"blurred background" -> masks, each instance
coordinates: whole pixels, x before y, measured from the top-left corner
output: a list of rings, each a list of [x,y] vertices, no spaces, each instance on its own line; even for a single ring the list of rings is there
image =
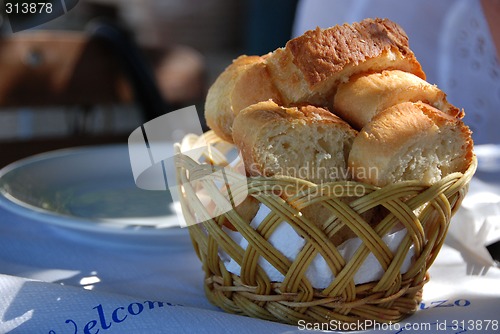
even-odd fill
[[[131,131],[160,113],[195,104],[201,116],[207,89],[230,62],[240,54],[264,54],[284,45],[290,39],[296,6],[296,0],[241,0],[81,0],[69,11],[58,18],[33,28],[14,33],[5,12],[5,1],[1,0],[0,25],[0,166],[25,156],[62,147],[115,142],[125,142]],[[95,34],[95,22],[109,22],[127,37],[128,41],[105,34]],[[155,88],[165,104],[158,109],[159,99],[154,93]],[[149,76],[139,72],[149,72]]]
[[[24,2],[0,0],[0,166],[28,155],[57,148],[127,141],[129,133],[147,121],[166,112],[195,104],[204,127],[204,101],[208,88],[233,59],[242,54],[261,55],[284,46],[289,39],[317,26],[325,28],[336,24],[359,21],[367,17],[387,17],[399,23],[408,34],[411,46],[427,75],[427,79],[447,93],[450,103],[466,110],[466,123],[471,127],[476,144],[496,143],[500,141],[497,112],[500,99],[500,67],[494,42],[500,45],[500,7],[497,1],[481,0],[379,0],[375,1],[307,0],[50,0],[55,4],[65,4],[70,10],[55,20],[13,34],[11,18],[6,16],[7,3]],[[29,23],[30,17],[20,13],[19,18]]]

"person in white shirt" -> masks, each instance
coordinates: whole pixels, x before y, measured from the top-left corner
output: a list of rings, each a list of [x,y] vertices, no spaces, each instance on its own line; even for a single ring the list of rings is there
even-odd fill
[[[301,0],[298,4],[292,35],[297,36],[308,30],[318,27],[324,28],[339,24],[356,22],[369,17],[388,18],[399,24],[408,33],[410,46],[426,72],[428,82],[435,84],[448,95],[448,100],[456,106],[465,110],[466,116],[465,121],[473,131],[473,138],[476,144],[493,143],[500,143],[500,67],[494,40],[499,37],[500,29],[495,30],[499,25],[500,1],[493,0],[355,0]]]

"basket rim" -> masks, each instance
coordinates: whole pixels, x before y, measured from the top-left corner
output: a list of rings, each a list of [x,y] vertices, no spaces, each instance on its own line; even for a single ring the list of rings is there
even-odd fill
[[[331,319],[348,322],[360,319],[375,319],[379,321],[398,321],[415,311],[420,300],[423,286],[428,280],[428,270],[442,245],[454,209],[458,207],[465,194],[477,167],[477,157],[473,155],[470,165],[464,173],[452,173],[431,184],[416,180],[401,181],[381,187],[358,181],[334,181],[318,184],[291,176],[276,175],[268,177],[260,176],[248,176],[238,187],[248,187],[249,191],[258,191],[273,183],[284,185],[292,183],[304,186],[300,191],[308,192],[335,186],[351,187],[357,185],[365,187],[367,193],[347,204],[341,203],[333,209],[337,212],[335,221],[329,218],[328,224],[340,221],[351,229],[359,239],[365,240],[353,256],[346,259],[339,252],[337,244],[328,239],[340,229],[306,223],[309,218],[294,216],[295,210],[301,211],[302,198],[286,198],[286,211],[278,202],[268,206],[266,194],[254,194],[261,203],[269,207],[275,218],[268,215],[255,230],[234,210],[188,226],[195,251],[203,264],[205,293],[211,302],[227,311],[280,322],[295,323],[300,319],[325,321]],[[292,260],[287,258],[268,241],[283,214],[289,217],[284,220],[306,242],[299,254]],[[215,165],[200,162],[181,152],[181,144],[175,144],[177,176],[187,181],[198,176],[213,173],[215,168],[223,168],[229,164]],[[389,250],[381,238],[399,221],[406,226],[413,223],[411,212],[423,202],[428,203],[432,193],[433,204],[427,206],[418,215],[418,226],[412,229],[407,228],[407,234],[395,253]],[[306,275],[306,271],[315,255],[321,255],[336,278],[325,287],[315,287]],[[354,276],[371,253],[385,270],[379,279],[355,285]],[[357,222],[364,219],[360,215],[380,204],[377,196],[370,197],[370,193],[382,194],[389,211],[376,226],[369,227],[368,221]],[[207,210],[200,201],[192,201],[194,189],[188,188],[181,199],[191,220],[196,221],[197,207]],[[265,259],[286,277],[282,281],[273,281],[258,262],[259,256]],[[221,218],[227,218],[248,243],[246,249],[229,235]],[[228,270],[221,255],[221,250],[240,265],[240,275]],[[412,267],[403,273],[399,272],[412,244],[414,246]],[[419,193],[403,203],[398,196],[413,193]],[[338,198],[322,198],[321,201],[336,202]],[[208,133],[209,139],[222,140]],[[429,221],[438,220],[428,225],[423,221]],[[279,210],[272,209],[279,204]],[[281,196],[270,194],[272,198]],[[387,194],[396,192],[392,197]]]
[[[476,171],[478,163],[476,155],[473,152],[470,164],[465,172],[457,172],[451,173],[439,180],[433,183],[427,183],[420,180],[410,180],[398,181],[381,187],[366,182],[353,180],[343,180],[323,182],[319,184],[300,178],[284,175],[262,176],[251,176],[247,175],[245,176],[248,181],[257,182],[269,182],[274,180],[279,181],[300,183],[303,186],[315,187],[339,185],[360,185],[364,187],[371,188],[373,190],[391,187],[421,186],[430,187],[441,182],[446,182],[447,179],[460,178],[465,178],[465,183],[469,183]],[[182,156],[190,160],[200,166],[210,166],[211,170],[226,167],[223,165],[211,164],[198,162],[190,156],[181,151],[182,143],[174,143],[174,149],[175,155]],[[197,138],[209,136],[218,140],[219,141],[208,144],[212,145],[218,142],[223,142],[237,149],[235,145],[223,140],[210,130]],[[193,134],[189,134],[185,136],[185,138],[190,137],[192,138]]]

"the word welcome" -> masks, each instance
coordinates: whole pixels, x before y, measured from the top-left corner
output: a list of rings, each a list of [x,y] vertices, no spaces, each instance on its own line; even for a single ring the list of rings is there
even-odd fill
[[[126,306],[116,307],[113,311],[108,311],[100,304],[92,308],[96,313],[93,319],[82,324],[79,324],[72,319],[68,319],[64,322],[73,326],[73,334],[83,333],[84,334],[97,334],[102,330],[107,330],[115,324],[119,324],[146,311],[150,311],[154,309],[161,308],[165,306],[181,306],[183,305],[157,301],[146,301],[142,302],[133,302]],[[55,330],[50,330],[48,334],[57,334]]]

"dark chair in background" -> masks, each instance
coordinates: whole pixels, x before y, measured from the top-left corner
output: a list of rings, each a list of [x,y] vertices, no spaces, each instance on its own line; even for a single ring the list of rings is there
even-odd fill
[[[44,137],[34,137],[26,139],[13,138],[0,141],[0,167],[19,159],[33,154],[66,147],[115,143],[126,143],[129,132],[119,132],[104,128],[99,131],[89,128],[87,120],[97,107],[116,106],[126,106],[139,109],[141,116],[137,126],[176,107],[165,102],[164,95],[157,86],[154,70],[130,37],[118,28],[106,22],[97,22],[86,32],[38,31],[14,34],[0,39],[0,111],[15,108],[27,108],[34,113],[41,109],[50,107],[61,108],[68,114],[69,130],[64,136]],[[159,64],[164,63],[169,54],[156,49],[155,58]],[[165,70],[160,66],[158,70],[160,76]],[[51,119],[46,119],[46,125],[50,126]]]

